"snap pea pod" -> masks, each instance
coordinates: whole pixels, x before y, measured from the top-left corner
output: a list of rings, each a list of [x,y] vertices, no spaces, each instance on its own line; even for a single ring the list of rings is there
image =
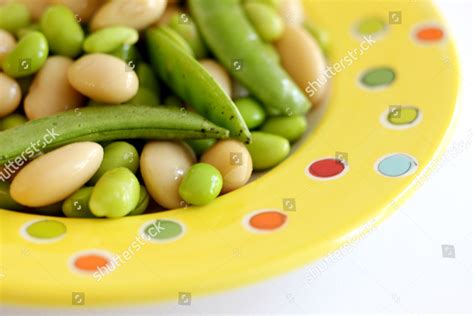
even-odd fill
[[[0,165],[19,157],[32,158],[33,154],[40,150],[44,152],[70,143],[82,141],[94,141],[99,142],[120,139],[172,139],[205,138],[228,138],[228,131],[206,120],[197,114],[189,112],[183,112],[162,107],[139,107],[131,105],[114,105],[116,106],[89,107],[66,112],[32,121],[15,128],[0,132]]]
[[[175,93],[199,113],[214,123],[229,130],[230,135],[244,142],[250,142],[251,136],[246,124],[234,103],[203,66],[178,46],[174,42],[161,28],[152,29],[147,32],[147,37],[149,53],[154,69],[163,81],[168,84]]]
[[[245,16],[239,0],[190,0],[189,3],[192,15],[198,26],[205,41],[210,49],[224,66],[263,103],[270,115],[281,115],[304,114],[310,109],[310,102],[304,94],[279,64],[267,56],[263,42]]]

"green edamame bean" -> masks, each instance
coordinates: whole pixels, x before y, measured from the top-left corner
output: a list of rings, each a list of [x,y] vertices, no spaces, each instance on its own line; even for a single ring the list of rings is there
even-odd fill
[[[290,149],[290,144],[288,140],[280,136],[270,134],[262,132],[252,132],[252,143],[246,146],[250,153],[252,160],[254,170],[264,170],[275,166],[285,159],[289,155]]]
[[[214,145],[217,141],[216,139],[198,139],[196,140],[187,140],[186,143],[193,149],[194,153],[198,156],[200,156],[206,151]]]
[[[90,181],[91,184],[95,184],[107,171],[121,167],[125,167],[135,174],[138,169],[139,159],[138,153],[135,147],[127,142],[119,141],[107,145],[104,149],[104,154],[102,162],[99,168],[95,174]]]
[[[119,167],[108,171],[101,177],[93,189],[89,204],[90,209],[93,214],[98,217],[118,218],[125,216],[135,209],[139,201],[140,195],[140,185],[138,180],[134,174],[128,169],[123,167]]]
[[[251,130],[256,128],[260,126],[264,122],[266,118],[266,114],[264,110],[258,102],[251,98],[243,98],[235,101],[236,105],[243,117],[247,125]]]
[[[163,81],[167,83],[176,94],[184,100],[187,104],[191,104],[196,111],[218,125],[228,129],[231,135],[239,139],[244,142],[250,142],[250,134],[246,125],[243,119],[235,105],[227,94],[202,65],[191,56],[178,47],[168,36],[162,27],[153,29],[147,31],[148,47],[150,57],[155,70]]]
[[[25,209],[25,207],[19,204],[15,201],[13,199],[10,194],[10,183],[1,181],[0,179],[0,209],[13,210],[17,211],[21,211]]]
[[[176,13],[171,17],[168,25],[172,29],[178,33],[189,45],[193,51],[196,59],[204,59],[207,55],[207,49],[195,24],[190,15],[183,13]]]
[[[26,27],[30,22],[30,14],[26,6],[20,3],[8,3],[10,4],[0,5],[0,29],[3,29],[9,32],[14,33],[21,28]]]
[[[307,128],[307,121],[305,116],[294,115],[296,116],[280,117],[273,117],[268,119],[262,127],[260,131],[281,136],[285,138],[292,143],[299,139],[303,135]]]
[[[17,45],[5,58],[2,65],[4,72],[11,77],[19,78],[20,77],[24,77],[36,73],[42,66],[46,60],[49,52],[48,43],[45,36],[41,33],[33,30],[26,35],[19,41]]]
[[[331,43],[329,33],[325,30],[320,27],[316,26],[312,23],[309,21],[305,21],[304,24],[305,29],[310,33],[319,45],[323,52],[326,56],[329,54],[330,48]]]
[[[143,106],[158,106],[160,102],[156,95],[150,90],[146,88],[142,87],[139,87],[137,93],[132,99],[127,102],[134,105]]]
[[[264,43],[259,39],[257,34],[245,15],[239,1],[231,0],[190,0],[189,3],[192,14],[209,48],[221,63],[225,67],[254,95],[261,101],[270,115],[304,114],[310,109],[311,105],[309,100],[283,68],[264,53]],[[236,62],[236,58],[243,61],[243,66]],[[249,38],[257,40],[248,41]]]
[[[66,217],[77,218],[95,218],[95,215],[91,213],[89,206],[89,202],[93,191],[93,187],[83,187],[70,196],[63,202],[62,207],[62,211]]]
[[[186,173],[179,187],[179,193],[182,199],[189,204],[200,206],[208,204],[218,196],[222,189],[223,181],[221,174],[216,168],[209,164],[203,163],[197,163],[190,168]]]
[[[0,122],[0,130],[7,130],[24,124],[28,121],[26,117],[20,114],[15,113],[3,118]]]
[[[135,209],[126,216],[132,216],[139,215],[143,214],[146,210],[148,206],[150,198],[148,193],[145,187],[141,185],[140,188],[140,194],[139,201]]]
[[[129,27],[123,26],[114,26],[101,29],[89,35],[85,40],[83,44],[83,50],[87,53],[108,53],[113,51],[117,49],[122,45],[128,44],[129,45],[134,45],[138,41],[139,37],[138,32],[134,29]]]
[[[153,92],[159,100],[160,98],[161,93],[160,86],[156,77],[150,65],[145,63],[141,63],[137,66],[136,71],[137,75],[139,79],[139,83],[140,87],[146,88]]]
[[[31,142],[36,142],[39,135],[43,135],[47,131],[54,132],[51,142],[42,148],[45,152],[52,148],[80,141],[97,141],[95,142],[129,139],[196,139],[205,138],[228,138],[228,131],[204,119],[196,113],[188,112],[184,116],[181,111],[160,107],[143,107],[131,105],[115,105],[113,106],[98,106],[81,108],[76,111],[69,111],[31,121],[21,126],[0,133],[0,165],[15,158],[31,147]]]
[[[84,32],[80,25],[76,19],[74,14],[68,7],[61,5],[55,5],[48,8],[43,14],[40,23],[42,31],[45,35],[52,51],[58,54],[70,57],[76,57],[81,52],[84,39]]]
[[[244,4],[244,8],[248,18],[252,23],[255,29],[262,39],[267,42],[271,42],[279,38],[283,33],[284,29],[284,25],[283,21],[276,11],[271,7],[265,4],[257,2],[248,2]]]

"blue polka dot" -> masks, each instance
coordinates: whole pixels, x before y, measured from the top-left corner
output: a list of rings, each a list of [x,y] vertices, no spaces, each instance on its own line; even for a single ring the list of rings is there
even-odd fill
[[[417,162],[411,157],[407,155],[403,154],[394,154],[384,158],[378,163],[377,170],[383,175],[389,177],[399,177],[405,175],[417,168]]]

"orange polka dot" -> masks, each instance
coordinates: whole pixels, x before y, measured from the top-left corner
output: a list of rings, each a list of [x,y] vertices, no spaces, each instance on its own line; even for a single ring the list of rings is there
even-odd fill
[[[256,229],[263,230],[273,230],[278,228],[282,226],[286,222],[287,216],[279,212],[273,211],[266,211],[255,215],[251,217],[249,222],[250,226]]]
[[[437,27],[427,27],[422,29],[417,32],[417,39],[421,41],[438,41],[442,39],[444,35],[444,34],[443,30]]]
[[[100,267],[104,267],[109,263],[108,259],[102,256],[98,255],[91,254],[89,255],[84,255],[77,258],[74,263],[75,267],[80,270],[89,271],[95,271]]]

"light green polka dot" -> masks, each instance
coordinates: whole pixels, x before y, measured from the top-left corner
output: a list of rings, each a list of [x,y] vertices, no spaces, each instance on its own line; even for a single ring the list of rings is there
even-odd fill
[[[383,67],[381,68],[375,68],[368,71],[362,76],[361,80],[362,84],[368,87],[376,87],[385,86],[391,84],[396,78],[396,74],[391,68]]]
[[[360,22],[357,28],[358,33],[362,35],[371,35],[380,32],[384,30],[386,25],[384,21],[380,18],[376,17],[373,17],[365,19],[364,20]]]
[[[158,220],[153,223],[147,226],[144,230],[145,234],[152,239],[159,240],[165,240],[175,238],[183,233],[183,226],[178,223],[173,221],[167,220]]]
[[[396,111],[388,113],[388,118],[387,118],[390,123],[394,125],[405,125],[413,123],[417,119],[419,115],[419,111],[417,108],[413,107],[402,107]]]
[[[42,239],[47,239],[56,238],[66,233],[66,226],[62,223],[58,221],[54,220],[43,220],[34,223],[30,225],[26,228],[26,232],[32,237]]]

